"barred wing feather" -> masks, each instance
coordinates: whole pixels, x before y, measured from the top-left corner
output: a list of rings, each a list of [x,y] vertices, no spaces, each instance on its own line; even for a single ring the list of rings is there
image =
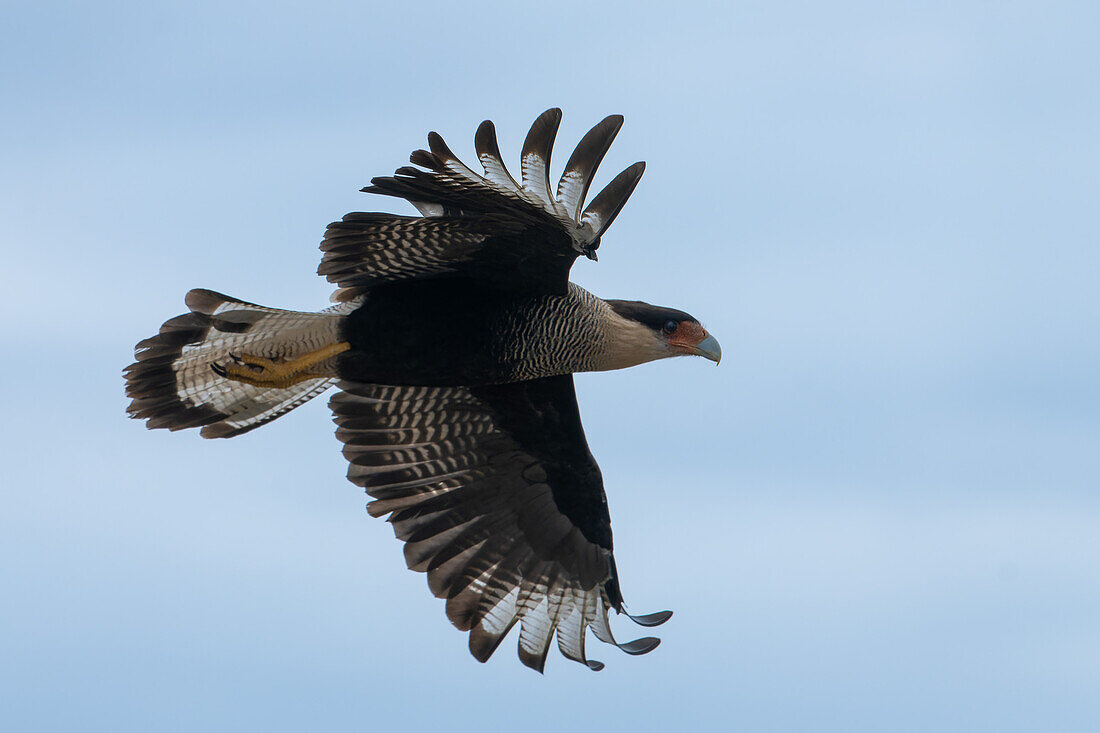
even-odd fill
[[[637,655],[655,648],[659,640],[649,637],[620,645],[613,639],[607,613],[624,611],[613,557],[610,523],[601,475],[589,451],[581,427],[571,375],[517,383],[484,387],[409,387],[340,382],[341,391],[330,402],[349,466],[348,478],[375,498],[367,507],[373,516],[388,515],[397,537],[405,542],[405,559],[411,569],[427,573],[430,591],[446,601],[446,614],[459,629],[470,632],[469,649],[480,662],[488,659],[511,628],[519,624],[519,657],[525,665],[541,671],[554,637],[563,655],[597,670],[603,665],[587,658],[584,639],[590,626],[598,639]],[[667,612],[635,618],[642,625],[658,625],[671,615]]]
[[[486,280],[497,286],[539,292],[564,293],[573,261],[581,254],[594,259],[601,238],[632,193],[644,170],[644,163],[636,163],[619,174],[584,208],[584,202],[596,170],[622,125],[622,116],[610,116],[589,130],[570,157],[554,194],[549,175],[551,152],[561,118],[560,109],[550,109],[536,120],[524,143],[521,156],[521,183],[516,182],[502,160],[492,121],[483,121],[475,136],[475,148],[485,175],[468,168],[437,133],[428,133],[429,150],[416,150],[409,159],[416,165],[399,168],[393,176],[375,178],[363,191],[407,199],[420,210],[424,217],[353,213],[330,225],[321,246],[324,253],[319,272],[339,286],[334,300],[352,299],[383,282],[440,277],[463,277]]]

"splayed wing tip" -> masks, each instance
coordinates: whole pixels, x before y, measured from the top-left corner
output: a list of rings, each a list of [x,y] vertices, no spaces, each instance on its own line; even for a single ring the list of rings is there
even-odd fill
[[[577,253],[591,257],[594,244],[609,226],[636,186],[645,164],[636,164],[619,175],[584,209],[584,204],[597,169],[624,123],[623,115],[609,115],[587,132],[572,153],[556,186],[551,185],[549,173],[554,143],[562,118],[561,108],[553,107],[543,112],[532,125],[522,145],[518,181],[508,170],[501,156],[494,123],[488,119],[480,123],[474,137],[474,145],[485,174],[475,173],[458,158],[439,134],[433,131],[427,135],[430,151],[420,150],[412,154],[410,161],[424,170],[400,167],[393,176],[375,178],[362,192],[400,197],[414,202],[425,216],[438,216],[441,212],[508,211],[526,221],[533,213],[540,224],[560,227],[569,237]]]
[[[602,189],[585,209],[581,219],[583,223],[593,231],[593,239],[597,239],[608,229],[620,212],[635,189],[643,174],[646,166],[645,161],[639,161],[622,171],[606,186]]]
[[[553,147],[563,114],[559,108],[552,108],[542,113],[534,122],[523,144],[521,156],[521,165],[522,187],[552,209],[555,208],[555,201],[550,188],[549,171]]]
[[[635,640],[617,645],[621,650],[628,654],[636,656],[646,654],[657,648],[660,643],[660,639],[656,637],[643,637]]]
[[[434,131],[428,133],[427,139],[431,153],[437,158],[444,161],[455,160],[457,159],[441,135]]]
[[[635,616],[624,612],[632,621],[640,626],[647,627],[655,627],[663,624],[669,620],[672,616],[673,612],[668,610]]]
[[[592,181],[599,166],[621,128],[625,118],[621,115],[610,115],[588,131],[578,144],[567,162],[557,188],[557,197],[571,219],[578,219]]]

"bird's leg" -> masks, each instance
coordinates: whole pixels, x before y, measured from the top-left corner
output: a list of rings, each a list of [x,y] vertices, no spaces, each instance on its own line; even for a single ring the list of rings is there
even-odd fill
[[[220,376],[255,386],[269,388],[286,388],[307,380],[332,376],[310,372],[311,368],[351,348],[349,342],[338,342],[287,361],[276,361],[268,358],[244,354],[240,355],[230,354],[235,363],[223,365],[215,362],[211,364],[211,369]]]

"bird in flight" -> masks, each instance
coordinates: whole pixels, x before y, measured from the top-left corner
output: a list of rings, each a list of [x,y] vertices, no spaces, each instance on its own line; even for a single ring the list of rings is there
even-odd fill
[[[536,119],[523,145],[518,183],[504,166],[492,122],[482,122],[474,139],[483,175],[462,164],[436,132],[428,135],[429,150],[416,150],[409,165],[361,190],[408,200],[422,216],[351,212],[325,230],[319,273],[335,284],[334,306],[316,313],[267,308],[204,289],[191,290],[185,300],[190,312],[166,321],[157,335],[139,342],[125,376],[130,416],[170,430],[200,427],[203,438],[232,438],[276,419],[335,385],[330,403],[351,482],[367,490],[371,516],[388,516],[410,569],[426,573],[431,593],[445,600],[447,617],[468,635],[473,657],[486,662],[512,627],[519,625],[518,652],[522,664],[542,672],[553,638],[564,656],[598,671],[603,665],[585,655],[586,631],[630,654],[647,653],[660,642],[652,636],[618,644],[607,621],[610,610],[626,614],[612,550],[612,531],[602,476],[584,438],[572,373],[613,370],[682,354],[720,361],[720,345],[691,315],[633,300],[604,300],[568,281],[572,264],[581,254],[594,260],[602,237],[631,194],[645,169],[642,162],[625,169],[585,206],[592,178],[624,121],[620,115],[608,116],[582,137],[554,190],[549,178],[550,158],[562,111],[551,108]],[[668,611],[629,617],[641,626],[657,626],[672,616]]]

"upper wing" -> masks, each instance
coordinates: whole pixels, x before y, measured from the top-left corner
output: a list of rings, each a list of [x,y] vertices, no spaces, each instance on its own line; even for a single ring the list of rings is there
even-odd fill
[[[484,387],[401,387],[345,382],[330,402],[350,466],[348,477],[376,499],[367,506],[373,517],[388,514],[397,537],[405,542],[405,558],[411,569],[427,573],[431,592],[447,601],[446,614],[458,628],[470,631],[469,648],[478,661],[486,661],[513,625],[520,622],[519,655],[523,664],[541,671],[556,628],[559,649],[567,657],[599,670],[603,664],[585,658],[585,630],[591,626],[597,638],[636,655],[653,650],[660,640],[650,637],[617,645],[608,624],[608,610],[624,611],[613,558],[610,522],[600,473],[583,436],[571,375],[508,384]],[[665,622],[670,612],[632,618],[645,627]]]
[[[424,214],[423,218],[371,213],[353,213],[329,225],[321,247],[324,255],[318,272],[339,286],[333,299],[341,301],[357,297],[376,284],[400,280],[458,276],[484,280],[501,287],[539,292],[564,293],[571,264],[581,253],[594,259],[600,238],[625,204],[644,171],[644,163],[636,163],[622,172],[582,210],[593,176],[624,121],[620,115],[607,117],[584,136],[566,165],[555,195],[551,191],[549,170],[552,147],[561,118],[561,110],[552,108],[536,119],[523,146],[520,184],[512,178],[501,158],[493,124],[485,120],[475,135],[475,148],[486,174],[474,173],[455,156],[437,133],[428,134],[430,151],[416,150],[410,160],[422,168],[402,167],[393,176],[376,178],[363,191],[405,198]]]

